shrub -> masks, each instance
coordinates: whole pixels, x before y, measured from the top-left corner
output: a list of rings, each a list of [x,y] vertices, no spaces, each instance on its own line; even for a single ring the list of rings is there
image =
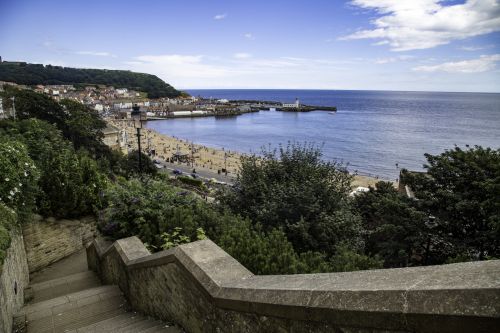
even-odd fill
[[[17,220],[16,213],[11,209],[4,204],[0,202],[0,268],[6,255],[6,252],[10,245],[11,240],[10,236],[9,231],[16,226]]]
[[[247,217],[255,224],[261,224],[265,230],[281,228],[297,251],[320,251],[332,256],[335,252],[337,244],[347,242],[358,243],[360,231],[360,218],[352,212],[351,201],[349,197],[351,177],[342,165],[322,160],[321,150],[313,145],[288,144],[288,146],[273,150],[263,149],[261,156],[242,156],[240,173],[233,187],[221,193],[218,199],[234,213]]]
[[[25,145],[18,141],[8,141],[4,138],[0,136],[0,177],[2,178],[0,182],[0,202],[2,202],[7,206],[12,208],[23,214],[29,213],[33,208],[35,203],[36,185],[39,175],[39,173],[33,161],[29,156]]]

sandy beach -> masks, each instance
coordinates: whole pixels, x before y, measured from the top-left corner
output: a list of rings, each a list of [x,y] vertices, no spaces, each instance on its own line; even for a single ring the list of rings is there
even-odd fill
[[[228,175],[233,177],[237,174],[240,164],[240,158],[243,154],[239,152],[221,149],[217,149],[198,144],[179,138],[162,134],[147,128],[142,128],[141,147],[143,150],[148,149],[154,149],[156,153],[156,157],[165,160],[177,152],[184,154],[194,158],[194,163],[193,168],[197,170],[204,170],[216,174],[227,168]],[[132,126],[130,121],[111,119],[107,119],[106,121],[116,127],[125,130],[127,134],[127,142],[132,150],[137,149],[136,129]],[[381,179],[359,175],[355,175],[352,183],[353,189],[360,186],[364,187],[373,186]]]

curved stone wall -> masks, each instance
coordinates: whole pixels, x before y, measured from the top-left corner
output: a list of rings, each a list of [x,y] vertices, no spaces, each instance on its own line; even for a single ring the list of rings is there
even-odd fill
[[[104,283],[118,284],[136,311],[180,324],[187,332],[428,332],[500,332],[500,260],[411,268],[376,270],[340,273],[262,276],[255,276],[210,240],[197,241],[151,255],[137,237],[131,237],[109,244],[97,239],[87,250],[90,269],[97,271]]]

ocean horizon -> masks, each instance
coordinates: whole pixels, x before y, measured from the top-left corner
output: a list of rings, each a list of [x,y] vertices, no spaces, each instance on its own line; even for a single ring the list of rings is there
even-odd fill
[[[259,153],[261,147],[273,147],[290,142],[303,142],[314,143],[322,147],[324,159],[344,163],[350,171],[369,176],[377,176],[383,179],[396,180],[401,168],[422,171],[425,160],[424,153],[438,154],[457,145],[461,147],[478,145],[497,149],[500,145],[500,93],[396,91],[354,90],[310,90],[276,89],[193,89],[186,91],[192,95],[218,99],[231,99],[262,100],[282,102],[293,102],[297,97],[302,104],[338,107],[336,115],[323,111],[296,113],[273,111],[262,111],[229,118],[182,118],[148,122],[147,127],[162,133],[216,148],[222,148],[245,153]]]

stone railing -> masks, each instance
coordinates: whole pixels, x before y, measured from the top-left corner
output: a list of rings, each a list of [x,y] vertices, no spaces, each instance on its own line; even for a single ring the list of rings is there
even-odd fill
[[[116,241],[112,244],[97,240],[87,249],[89,267],[98,272],[104,283],[119,285],[134,309],[145,314],[177,323],[189,332],[437,332],[500,332],[500,260],[411,268],[376,270],[340,273],[295,275],[255,276],[210,240],[197,241],[151,255],[138,238],[132,237]]]

